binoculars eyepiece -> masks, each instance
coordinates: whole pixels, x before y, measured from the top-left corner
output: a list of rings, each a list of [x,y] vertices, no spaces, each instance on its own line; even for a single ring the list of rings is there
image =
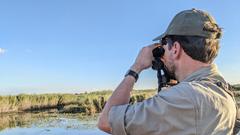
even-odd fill
[[[154,61],[152,61],[152,69],[156,70],[160,70],[164,67],[164,63],[161,61],[161,57],[163,56],[165,51],[163,47],[159,46],[161,47],[155,47],[157,48],[153,49],[152,54],[153,52]]]
[[[153,52],[153,57],[156,58],[162,57],[163,56],[165,51],[163,47],[159,46],[161,47],[155,47],[157,48],[153,49],[152,54]]]

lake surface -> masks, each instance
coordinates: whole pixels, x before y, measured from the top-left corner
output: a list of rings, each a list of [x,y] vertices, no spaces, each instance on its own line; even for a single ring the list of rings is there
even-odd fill
[[[53,114],[39,113],[35,114],[31,113],[24,113],[20,114],[1,114],[0,117],[1,121],[0,122],[0,135],[109,135],[97,129],[96,125],[97,121],[97,116],[82,116],[78,114]]]
[[[97,129],[96,125],[97,121],[97,116],[82,116],[79,114],[61,114],[53,113],[49,114],[45,113],[23,113],[19,114],[0,114],[0,135],[109,135]],[[237,134],[240,135],[240,133]]]

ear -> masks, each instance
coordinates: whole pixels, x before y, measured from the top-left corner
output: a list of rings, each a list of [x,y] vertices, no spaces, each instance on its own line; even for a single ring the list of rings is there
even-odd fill
[[[178,59],[180,56],[182,48],[181,49],[180,43],[176,41],[176,42],[173,43],[173,47],[172,45],[171,51],[173,58]]]

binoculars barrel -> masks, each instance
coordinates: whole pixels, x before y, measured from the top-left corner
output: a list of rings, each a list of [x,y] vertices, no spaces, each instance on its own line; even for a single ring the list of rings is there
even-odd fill
[[[169,82],[168,74],[167,76],[166,70],[164,66],[164,64],[161,60],[161,58],[164,54],[165,51],[163,47],[159,46],[160,47],[156,47],[152,52],[153,53],[154,61],[152,63],[152,68],[153,70],[157,70],[158,86],[158,92],[160,92],[162,87],[166,85],[167,83],[168,80]]]

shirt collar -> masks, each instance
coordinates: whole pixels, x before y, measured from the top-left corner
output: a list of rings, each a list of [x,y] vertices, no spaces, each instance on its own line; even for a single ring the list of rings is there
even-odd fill
[[[201,80],[201,79],[213,74],[218,73],[218,70],[216,65],[214,64],[209,65],[211,66],[204,67],[194,72],[188,76],[184,79],[183,80],[182,82],[189,82],[194,81]]]

